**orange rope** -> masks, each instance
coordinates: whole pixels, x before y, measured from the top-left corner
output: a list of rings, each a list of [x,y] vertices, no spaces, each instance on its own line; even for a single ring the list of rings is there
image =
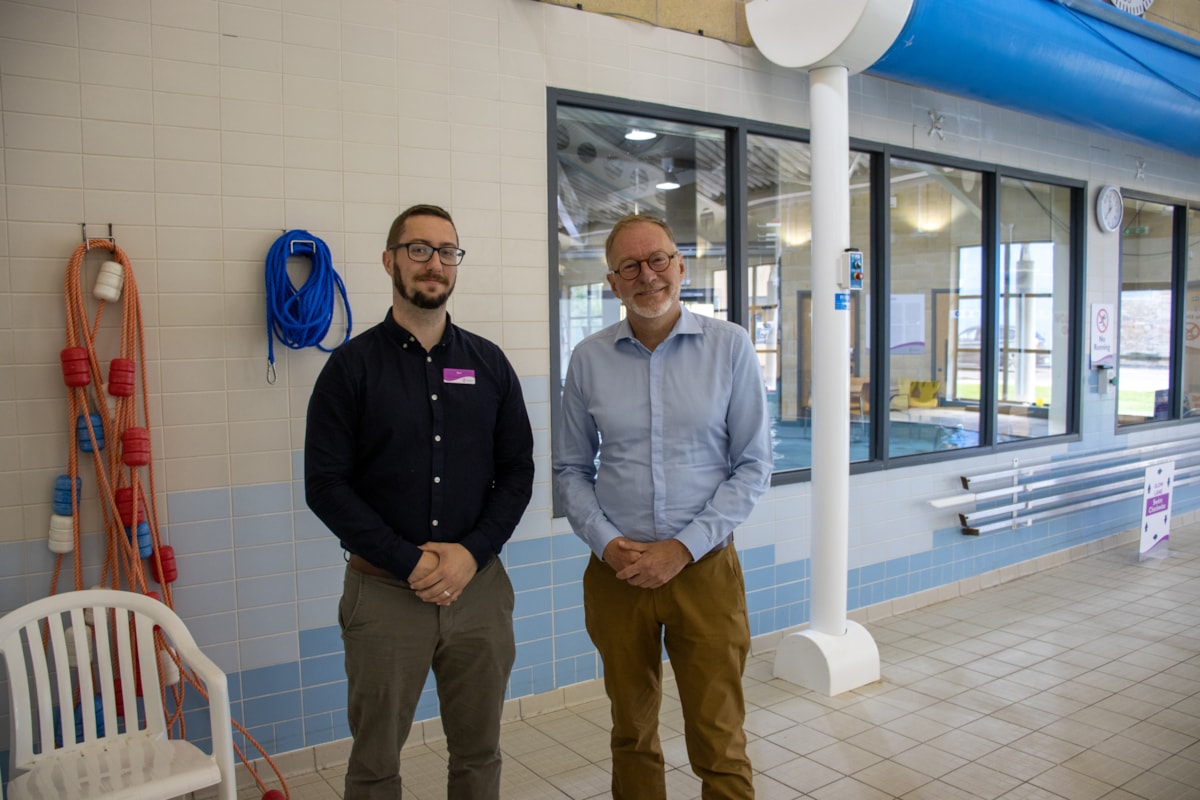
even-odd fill
[[[102,391],[103,373],[95,348],[106,301],[99,299],[94,321],[89,325],[87,303],[80,283],[85,255],[92,249],[108,250],[122,269],[123,278],[119,352],[121,358],[133,360],[140,374],[141,414],[147,434],[150,420],[144,334],[138,292],[131,264],[123,250],[110,239],[91,239],[77,247],[69,262],[64,283],[67,347],[83,347],[87,355],[91,380],[87,386],[68,387],[68,408],[71,436],[67,465],[72,504],[74,589],[83,589],[82,562],[80,554],[80,508],[74,486],[80,471],[77,420],[82,419],[90,442],[105,535],[105,552],[99,585],[117,589],[126,584],[130,590],[148,594],[149,585],[136,536],[139,523],[146,523],[151,537],[151,556],[156,575],[163,576],[153,457],[146,466],[144,478],[139,468],[126,466],[120,457],[123,432],[139,425],[136,397],[117,397],[112,409]],[[206,701],[210,697],[195,672],[184,667],[177,653],[168,647],[160,630],[155,633],[156,653],[168,653],[182,678],[170,689],[175,709],[167,714],[170,735],[184,737],[183,702],[184,681],[192,685]],[[280,770],[261,745],[234,719],[232,725],[256,748],[276,774],[286,798],[291,797]],[[132,523],[127,536],[115,493],[126,489],[131,493]],[[64,554],[56,554],[49,593],[56,593]],[[262,791],[267,787],[236,744],[234,749]],[[106,442],[103,452],[90,416],[94,404]],[[173,609],[173,593],[168,580],[160,584],[163,602]],[[168,689],[159,663],[160,697],[166,711]]]

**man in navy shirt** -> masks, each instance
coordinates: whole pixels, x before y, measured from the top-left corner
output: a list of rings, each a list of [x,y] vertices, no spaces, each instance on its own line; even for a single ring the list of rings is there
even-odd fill
[[[503,700],[515,653],[512,623],[514,592],[498,555],[520,520],[530,498],[534,472],[531,429],[517,375],[498,346],[453,324],[446,309],[463,255],[451,216],[441,207],[418,204],[401,213],[392,224],[381,260],[393,283],[393,305],[384,321],[336,349],[319,375],[308,406],[305,452],[306,500],[313,511],[340,540],[349,558],[338,616],[343,635],[352,746],[345,783],[345,800],[395,800],[400,797],[399,758],[430,668],[434,673],[449,755],[448,796],[451,800],[499,798],[501,760],[499,734]]]

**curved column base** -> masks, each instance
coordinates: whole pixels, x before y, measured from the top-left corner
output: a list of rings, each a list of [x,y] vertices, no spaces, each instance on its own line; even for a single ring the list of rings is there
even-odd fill
[[[774,665],[774,676],[831,697],[880,680],[880,661],[878,649],[872,637],[863,626],[847,619],[845,633],[839,637],[812,630],[806,630],[786,635],[777,650]]]

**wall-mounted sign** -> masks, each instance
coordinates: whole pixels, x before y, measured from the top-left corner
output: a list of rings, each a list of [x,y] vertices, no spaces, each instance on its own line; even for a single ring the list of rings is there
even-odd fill
[[[1149,9],[1154,0],[1109,0],[1113,6],[1134,15],[1141,16]]]
[[[1113,368],[1116,362],[1115,355],[1116,334],[1114,308],[1112,304],[1093,303],[1091,307],[1090,342],[1090,364],[1092,368]]]
[[[1187,295],[1185,310],[1185,346],[1189,349],[1200,349],[1200,292],[1192,291]]]

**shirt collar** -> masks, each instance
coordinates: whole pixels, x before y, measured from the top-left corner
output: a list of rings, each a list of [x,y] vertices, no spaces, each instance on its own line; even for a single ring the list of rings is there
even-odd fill
[[[406,343],[415,339],[410,332],[396,321],[389,307],[383,322],[384,327],[388,334],[402,343]],[[453,340],[456,329],[451,320],[449,313],[446,314],[446,324],[439,345],[446,346]]]
[[[668,340],[677,335],[694,334],[698,335],[704,332],[696,316],[685,306],[681,305],[679,318],[666,338]],[[636,341],[627,316],[618,323],[615,332],[614,345],[624,340]]]

